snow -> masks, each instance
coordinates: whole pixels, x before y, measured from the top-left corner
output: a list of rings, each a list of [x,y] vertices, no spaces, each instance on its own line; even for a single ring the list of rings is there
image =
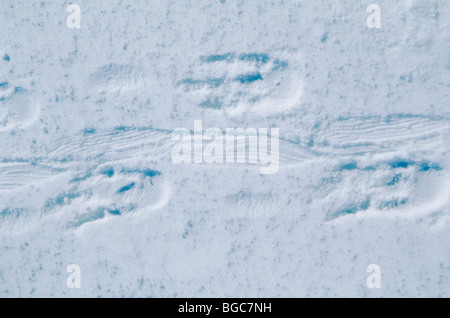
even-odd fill
[[[450,153],[450,97],[450,2],[442,0],[376,0],[381,9],[381,28],[367,28],[367,6],[373,2],[280,0],[270,2],[246,0],[75,1],[81,7],[81,29],[66,27],[70,1],[0,1],[0,297],[368,297],[450,297]],[[173,163],[171,133],[179,127],[194,131],[194,121],[201,120],[204,128],[253,128],[279,128],[279,170],[274,174],[260,174],[260,164],[181,164]],[[377,263],[381,270],[381,288],[367,288],[368,265]],[[81,271],[81,288],[67,288],[68,265],[77,263]]]

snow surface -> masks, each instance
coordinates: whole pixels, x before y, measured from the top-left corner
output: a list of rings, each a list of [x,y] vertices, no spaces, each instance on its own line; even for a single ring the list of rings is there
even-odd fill
[[[81,29],[66,27],[68,1],[0,0],[0,296],[125,297],[261,297],[360,296],[365,297],[450,296],[450,104],[450,2],[445,0],[309,1],[194,0],[186,1],[74,1],[81,6]],[[180,126],[193,130],[194,120],[203,120],[203,127],[280,128],[280,170],[274,175],[261,175],[258,165],[174,164],[171,159],[171,132]],[[367,5],[376,2],[381,7],[381,29],[366,27]],[[381,289],[369,289],[366,284],[368,264],[378,264],[381,269]],[[81,289],[67,288],[67,265],[78,264],[81,270]]]

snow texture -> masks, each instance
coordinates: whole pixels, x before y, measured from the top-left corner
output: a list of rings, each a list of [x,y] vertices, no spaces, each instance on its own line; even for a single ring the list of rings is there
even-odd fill
[[[0,0],[0,297],[450,297],[450,2],[445,0],[376,0],[381,9],[381,28],[367,28],[369,1],[227,0],[75,1],[81,7],[81,29],[66,27],[68,1],[38,1]],[[204,128],[280,128],[279,172],[263,176],[257,164],[174,164],[171,159],[171,132],[181,126],[193,131],[194,120],[202,120]],[[72,263],[81,266],[81,288],[68,288],[66,267]],[[381,288],[367,288],[369,264],[380,265]]]

